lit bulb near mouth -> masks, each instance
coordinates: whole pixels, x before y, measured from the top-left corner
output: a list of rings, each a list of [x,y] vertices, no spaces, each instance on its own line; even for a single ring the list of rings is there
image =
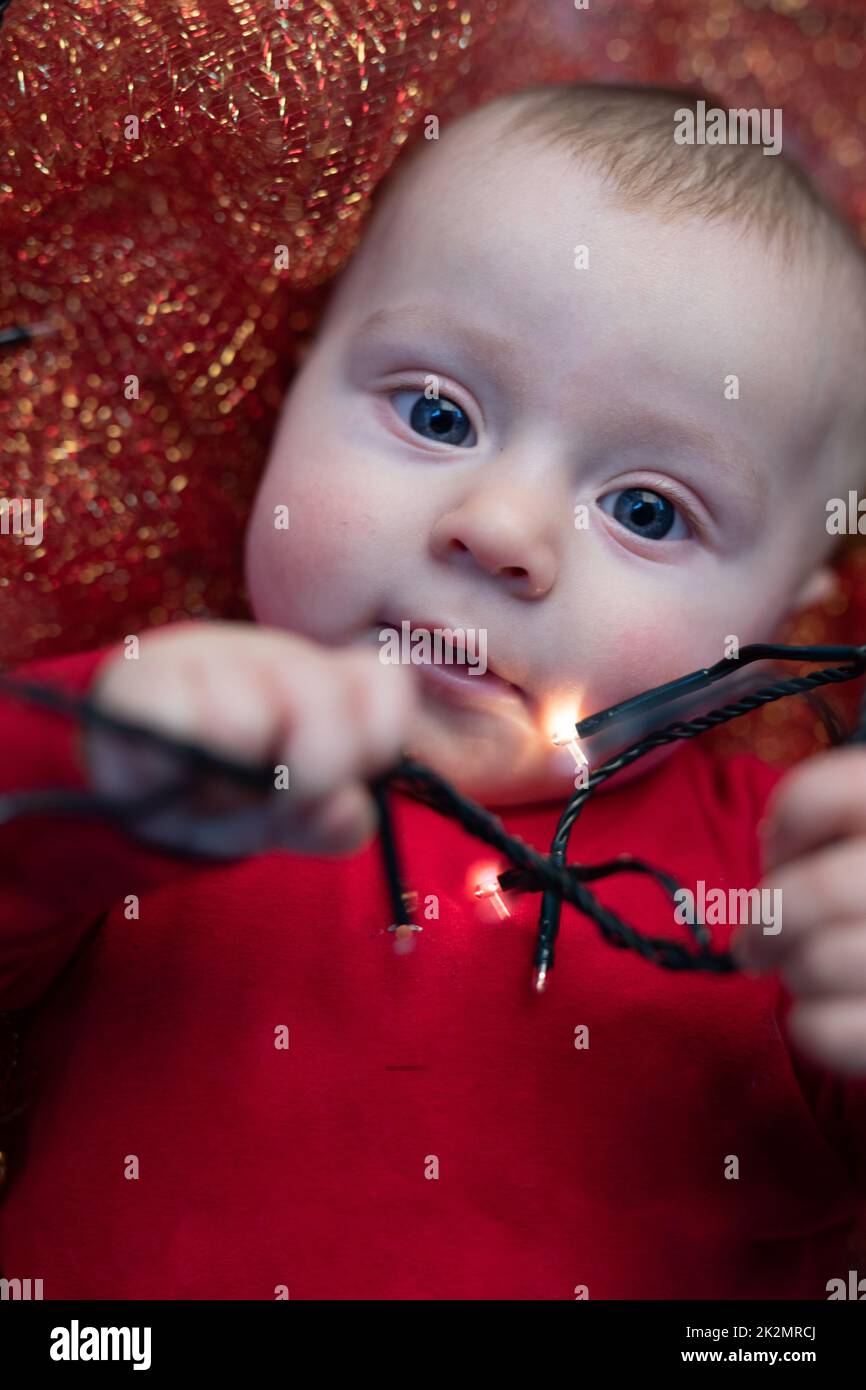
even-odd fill
[[[550,741],[556,748],[567,748],[571,754],[578,770],[588,769],[589,762],[577,738],[576,731],[577,716],[574,710],[561,709],[556,711],[551,721],[551,727]]]

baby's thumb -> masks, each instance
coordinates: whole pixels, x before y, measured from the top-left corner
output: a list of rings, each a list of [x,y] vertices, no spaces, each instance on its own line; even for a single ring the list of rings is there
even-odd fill
[[[276,821],[271,838],[273,848],[281,848],[308,854],[347,854],[357,851],[370,841],[376,833],[378,819],[374,801],[368,789],[357,783],[342,786],[329,796],[305,809],[296,807]]]

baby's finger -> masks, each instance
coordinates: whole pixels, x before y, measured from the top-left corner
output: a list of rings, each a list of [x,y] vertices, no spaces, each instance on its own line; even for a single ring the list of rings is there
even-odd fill
[[[811,932],[824,929],[829,921],[856,921],[866,914],[866,839],[854,839],[837,843],[778,868],[768,875],[759,886],[761,893],[773,893],[774,914],[773,931],[767,931],[764,926],[754,923],[744,928],[732,943],[735,955],[748,968],[758,970],[776,967]]]
[[[862,995],[866,1011],[866,923],[862,920],[854,924],[848,923],[829,925],[802,938],[784,960],[780,971],[782,980],[790,993],[800,998],[809,997],[820,998],[830,996]]]
[[[300,719],[288,734],[281,756],[288,768],[292,799],[302,803],[322,801],[344,783],[362,781],[396,761],[410,723],[414,702],[413,673],[409,668],[379,664],[375,653],[352,652],[330,656],[323,665],[313,692],[307,695]]]
[[[866,994],[848,999],[826,999],[798,1001],[788,1015],[787,1026],[792,1042],[819,1064],[836,1071],[857,1076],[866,1075]]]
[[[414,668],[381,663],[378,652],[348,652],[345,657],[349,677],[354,694],[354,701],[361,738],[358,768],[359,775],[366,780],[385,770],[396,761],[406,741],[418,708],[417,677]]]
[[[331,796],[303,813],[284,804],[285,809],[278,806],[272,818],[268,838],[269,847],[310,854],[346,854],[358,850],[372,838],[377,828],[377,813],[372,796],[366,788],[358,784],[342,786]]]
[[[831,750],[797,767],[779,785],[771,799],[763,823],[762,835],[765,872],[836,839],[857,834],[866,835],[866,747],[846,747]]]

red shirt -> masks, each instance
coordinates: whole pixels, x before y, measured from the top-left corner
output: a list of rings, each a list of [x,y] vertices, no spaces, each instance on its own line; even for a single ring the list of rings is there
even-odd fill
[[[455,824],[404,798],[395,798],[396,828],[422,928],[409,955],[395,953],[377,845],[342,861],[277,854],[215,867],[148,853],[96,823],[21,820],[1,830],[0,1008],[16,1008],[40,999],[26,1037],[27,1056],[39,1067],[25,1159],[14,1157],[0,1215],[0,1267],[7,1278],[43,1278],[45,1298],[274,1299],[286,1288],[292,1299],[573,1299],[583,1286],[591,1298],[817,1298],[854,1263],[849,1243],[866,1170],[866,1084],[833,1078],[793,1058],[778,1025],[782,998],[773,980],[671,973],[604,943],[593,926],[567,906],[548,994],[535,998],[528,985],[539,896],[515,896],[504,922],[470,896],[471,869],[492,856]],[[647,777],[591,801],[574,832],[570,858],[593,862],[627,850],[673,872],[685,886],[750,888],[760,878],[754,829],[775,772],[746,756],[719,762],[695,739]],[[0,700],[3,790],[81,780],[65,719]],[[627,874],[598,884],[598,896],[646,933],[684,938],[659,887]],[[546,803],[503,812],[506,828],[547,850],[561,806]],[[102,653],[32,666],[31,673],[85,689]],[[108,920],[47,994],[89,926],[107,909]],[[139,918],[129,917],[128,894],[139,896]]]

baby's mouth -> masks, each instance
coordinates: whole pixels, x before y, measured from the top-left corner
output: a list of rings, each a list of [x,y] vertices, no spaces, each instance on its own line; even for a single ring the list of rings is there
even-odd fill
[[[373,625],[375,635],[380,642],[382,631],[401,634],[403,623],[409,622],[409,631],[414,641],[414,654],[402,644],[401,659],[411,658],[411,664],[417,666],[426,691],[435,699],[460,707],[504,711],[520,709],[524,716],[532,714],[532,700],[523,687],[508,679],[487,659],[485,650],[483,664],[471,650],[467,640],[456,645],[442,635],[446,631],[465,634],[472,631],[453,624],[436,624],[404,619],[396,622],[380,618]]]

